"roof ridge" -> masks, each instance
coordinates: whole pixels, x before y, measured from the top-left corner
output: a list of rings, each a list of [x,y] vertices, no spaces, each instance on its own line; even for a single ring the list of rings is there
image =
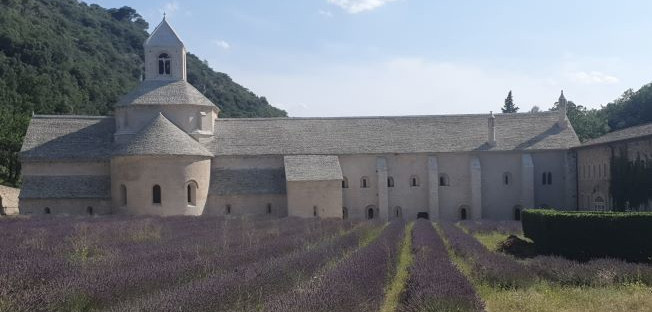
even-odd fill
[[[41,115],[37,114],[32,116],[32,118],[47,119],[110,119],[115,117],[113,116],[104,116],[82,115]]]
[[[392,116],[388,115],[374,116],[346,116],[324,117],[258,117],[236,118],[218,118],[217,121],[249,121],[272,120],[339,120],[362,119],[393,119],[426,118],[441,117],[439,118],[448,117],[489,117],[490,113],[484,114],[452,114],[430,115],[398,115]],[[522,113],[500,114],[493,114],[497,117],[513,117],[511,116],[525,117],[529,115],[533,116],[538,115],[556,115],[558,112],[539,112],[537,113]]]

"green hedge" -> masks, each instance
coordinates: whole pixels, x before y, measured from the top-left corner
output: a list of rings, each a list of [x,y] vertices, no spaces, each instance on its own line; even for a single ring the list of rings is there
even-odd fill
[[[648,262],[652,260],[652,213],[646,212],[568,212],[552,210],[525,210],[522,214],[522,222],[524,235],[534,241],[538,252],[544,254],[553,254],[580,260],[587,260],[593,258],[608,257],[619,258],[634,261],[643,261]]]

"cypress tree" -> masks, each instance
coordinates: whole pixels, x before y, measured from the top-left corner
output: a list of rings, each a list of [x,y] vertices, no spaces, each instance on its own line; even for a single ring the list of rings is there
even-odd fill
[[[510,90],[507,97],[504,102],[504,106],[502,108],[502,112],[505,113],[517,113],[519,109],[519,107],[516,107],[513,101],[512,91]]]

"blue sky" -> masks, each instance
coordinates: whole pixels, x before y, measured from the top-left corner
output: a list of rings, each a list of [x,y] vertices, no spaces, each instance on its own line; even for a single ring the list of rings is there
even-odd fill
[[[467,0],[449,1],[419,0],[225,0],[218,1],[95,0],[89,2],[108,7],[131,6],[144,16],[153,29],[166,11],[170,22],[191,52],[208,61],[212,69],[227,73],[237,82],[269,100],[271,104],[284,109],[292,116],[339,116],[480,113],[499,110],[509,90],[513,90],[516,104],[525,112],[535,105],[547,110],[554,102],[563,88],[568,99],[585,106],[597,108],[617,98],[628,88],[637,89],[652,80],[652,1],[570,1]]]

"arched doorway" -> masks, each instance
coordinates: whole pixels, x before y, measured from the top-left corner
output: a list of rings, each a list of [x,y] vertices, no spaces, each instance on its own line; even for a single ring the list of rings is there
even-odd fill
[[[365,210],[366,216],[369,221],[378,217],[376,206],[372,205],[370,205],[365,208]]]
[[[94,215],[93,207],[89,206],[88,205],[87,210],[88,215],[92,215],[90,216]]]
[[[606,202],[602,196],[600,195],[599,195],[595,197],[593,203],[593,209],[597,211],[605,211],[606,209]]]
[[[459,209],[459,216],[460,220],[466,220],[470,218],[470,207],[466,205],[462,205]]]
[[[349,219],[348,218],[348,209],[345,207],[343,207],[342,212],[342,216],[343,220]]]

